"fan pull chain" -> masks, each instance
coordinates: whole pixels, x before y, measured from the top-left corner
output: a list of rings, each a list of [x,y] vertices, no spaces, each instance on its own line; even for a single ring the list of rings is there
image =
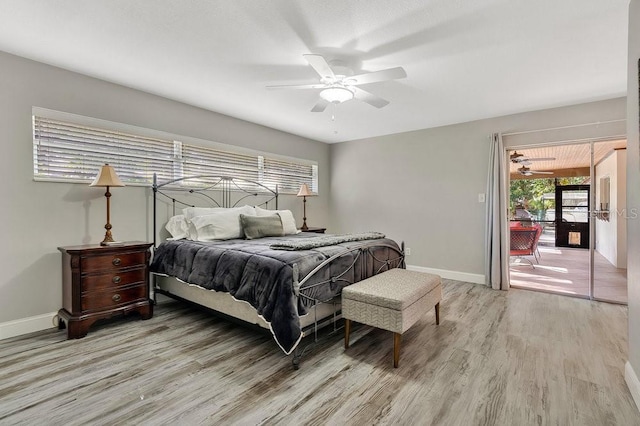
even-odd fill
[[[333,132],[334,134],[338,134],[337,124],[336,120],[335,115],[336,104],[332,103],[330,107],[331,109],[331,120],[333,124],[334,129]]]

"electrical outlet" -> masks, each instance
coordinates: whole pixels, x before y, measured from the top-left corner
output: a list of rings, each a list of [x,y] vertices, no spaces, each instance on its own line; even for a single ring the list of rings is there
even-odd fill
[[[409,256],[410,254],[411,256],[411,248],[405,248],[405,255]]]
[[[480,203],[484,203],[485,201],[485,194],[483,193],[479,193],[478,196],[478,202]]]

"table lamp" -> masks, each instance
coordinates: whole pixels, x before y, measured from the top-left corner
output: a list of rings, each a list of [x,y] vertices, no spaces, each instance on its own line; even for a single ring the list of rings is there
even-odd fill
[[[307,185],[308,184],[302,184],[299,191],[297,195],[297,197],[303,197],[303,224],[301,228],[302,232],[303,231],[309,230],[308,229],[306,222],[306,197],[309,196],[314,196],[317,194],[312,193]]]
[[[102,187],[106,187],[105,195],[107,202],[107,222],[105,226],[106,231],[104,239],[99,245],[106,246],[114,242],[111,232],[112,226],[110,223],[110,200],[111,194],[109,191],[109,187],[125,187],[124,183],[119,178],[116,173],[114,168],[108,164],[105,164],[100,170],[97,176],[90,186]]]

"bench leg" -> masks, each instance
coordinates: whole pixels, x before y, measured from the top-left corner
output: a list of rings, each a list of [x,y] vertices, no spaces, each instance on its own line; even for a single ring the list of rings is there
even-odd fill
[[[394,368],[397,368],[399,363],[400,347],[402,334],[400,333],[394,333],[394,352],[393,354],[394,358],[393,362]]]
[[[438,302],[435,306],[435,310],[436,324],[439,325],[440,321],[439,317],[440,311],[440,302]]]
[[[345,339],[344,346],[345,344],[345,349],[348,349],[349,348],[349,344],[351,328],[351,320],[347,319],[345,319]]]

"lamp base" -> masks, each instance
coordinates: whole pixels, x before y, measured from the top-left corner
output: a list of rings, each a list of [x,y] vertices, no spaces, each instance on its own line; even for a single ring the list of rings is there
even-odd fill
[[[308,227],[306,223],[306,196],[303,196],[303,224],[301,228],[301,231],[307,231],[308,229]]]
[[[107,230],[104,237],[103,241],[99,243],[102,246],[106,246],[110,245],[115,242],[114,241],[111,232],[111,227],[112,227],[110,223],[108,223],[104,226]]]
[[[104,241],[99,244],[102,246],[117,246],[124,245],[125,243],[125,241],[114,241],[106,242]]]

